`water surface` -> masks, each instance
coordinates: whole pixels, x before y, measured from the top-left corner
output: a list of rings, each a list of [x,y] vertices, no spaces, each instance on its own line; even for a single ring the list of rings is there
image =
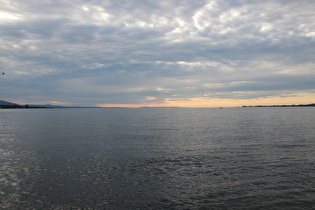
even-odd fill
[[[0,110],[0,202],[2,208],[13,209],[74,209],[78,208],[111,209],[312,209],[315,205],[315,109],[311,107],[298,107],[296,108],[235,108],[213,109],[157,108],[125,109],[114,108],[96,109],[30,109]]]

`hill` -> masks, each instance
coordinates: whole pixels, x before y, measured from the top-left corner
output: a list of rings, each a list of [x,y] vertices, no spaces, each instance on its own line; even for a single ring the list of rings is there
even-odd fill
[[[33,105],[35,104],[22,105],[14,103],[8,102],[9,101],[0,100],[0,109],[5,109],[20,108],[24,108],[22,109],[29,108],[97,108],[95,107],[89,107],[71,106],[62,106],[46,104],[44,105]]]
[[[11,105],[14,106],[19,104],[9,102],[2,100],[0,100],[0,105]]]
[[[2,100],[0,100],[0,108],[23,108],[21,105],[14,103],[9,102]]]
[[[20,108],[51,108],[54,106],[48,105],[22,105],[14,103],[8,102],[9,101],[0,100],[0,108],[5,109]]]

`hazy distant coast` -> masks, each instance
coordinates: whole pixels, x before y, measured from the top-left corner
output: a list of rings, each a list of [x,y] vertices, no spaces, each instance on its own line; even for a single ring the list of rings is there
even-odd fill
[[[242,106],[245,107],[315,107],[315,103],[311,103],[313,104],[307,104],[291,105],[265,105],[249,106]]]
[[[19,109],[36,108],[67,108],[62,106],[48,105],[22,105],[14,103],[8,102],[9,101],[0,100],[0,109]]]

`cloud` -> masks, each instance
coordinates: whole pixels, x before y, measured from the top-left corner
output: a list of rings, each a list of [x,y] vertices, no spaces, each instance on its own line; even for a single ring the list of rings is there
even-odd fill
[[[315,31],[314,14],[315,2],[306,0],[296,1],[273,0],[259,1],[228,0],[168,1],[131,1],[124,0],[112,1],[84,0],[66,1],[34,1],[3,1],[0,11],[0,61],[2,68],[7,74],[1,81],[2,96],[6,99],[33,101],[64,101],[79,105],[108,104],[128,104],[165,103],[171,100],[175,101],[179,99],[188,101],[194,98],[202,97],[226,100],[249,99],[274,96],[299,92],[312,92],[315,88],[315,64],[313,56],[315,52]]]

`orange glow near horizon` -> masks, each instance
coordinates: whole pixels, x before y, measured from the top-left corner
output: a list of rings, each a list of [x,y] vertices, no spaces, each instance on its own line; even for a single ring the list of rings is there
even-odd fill
[[[113,107],[128,108],[132,108],[149,107],[172,107],[165,104],[96,104],[96,107],[110,108]]]
[[[156,104],[150,104],[152,103],[144,104],[97,104],[96,107],[121,107],[128,108],[151,107],[181,107],[194,108],[229,107],[253,106],[262,105],[291,105],[306,104],[310,104],[315,102],[315,94],[306,94],[304,93],[297,96],[281,97],[273,97],[250,99],[221,99],[201,98],[179,99],[174,100],[170,98],[166,99],[164,103]]]

